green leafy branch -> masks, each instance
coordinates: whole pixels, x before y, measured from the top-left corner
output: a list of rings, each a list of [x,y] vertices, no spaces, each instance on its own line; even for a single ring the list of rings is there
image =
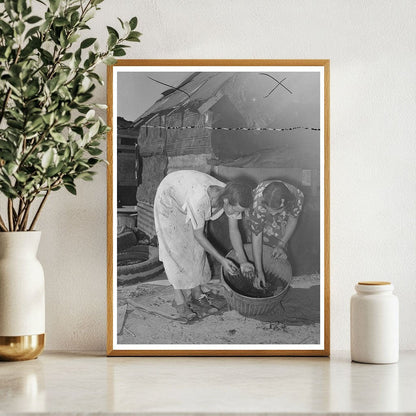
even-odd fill
[[[95,68],[101,63],[112,65],[117,62],[117,57],[124,56],[129,42],[140,42],[140,34],[136,29],[138,23],[136,16],[125,22],[120,19],[120,30],[107,26],[108,36],[105,50],[100,50],[95,37],[81,36],[90,30],[88,23],[94,16],[103,0],[61,0],[38,1],[43,6],[43,16],[35,15],[28,0],[0,0],[0,192],[7,200],[7,221],[0,216],[0,231],[16,231],[33,230],[50,192],[63,188],[76,195],[76,179],[93,180],[95,164],[103,162],[101,145],[109,129],[103,119],[96,114],[96,109],[105,109],[105,105],[91,102],[96,85],[104,83]],[[30,220],[30,213],[35,204],[37,208]],[[33,204],[39,197],[41,202]]]

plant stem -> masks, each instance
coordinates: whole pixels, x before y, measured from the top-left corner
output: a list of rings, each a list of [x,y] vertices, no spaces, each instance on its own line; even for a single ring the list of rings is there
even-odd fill
[[[14,217],[14,228],[17,232],[19,229],[19,221],[21,216],[23,204],[21,198],[19,201],[18,209],[16,214]]]
[[[11,93],[11,89],[10,87],[7,91],[4,102],[3,103],[0,116],[0,124],[2,120],[4,115],[8,100],[9,100]]]
[[[25,206],[25,212],[22,220],[21,225],[20,227],[22,231],[25,231],[27,225],[29,213],[30,207],[33,201],[33,199],[32,198]]]
[[[8,231],[6,226],[0,214],[0,227],[1,231],[6,231],[6,232]]]
[[[13,217],[14,225],[14,229],[17,229],[15,228],[16,226],[16,221],[18,216],[13,204],[14,204],[12,201],[12,209]]]
[[[19,202],[18,216],[16,222],[16,231],[17,231],[21,230],[22,220],[25,213],[25,211],[26,203],[25,203],[22,198]]]
[[[8,215],[9,229],[10,231],[14,231],[13,216],[13,201],[10,197],[8,200]]]
[[[47,79],[50,80],[56,72],[57,68],[61,61],[62,56],[65,54],[69,47],[70,46],[66,46],[65,48],[60,47],[58,52],[55,48],[53,58],[54,63],[50,71],[47,75]],[[82,1],[81,4],[81,8],[82,12],[78,20],[78,21],[74,27],[72,27],[66,35],[67,38],[70,38],[73,33],[78,27],[79,23],[82,22],[83,18],[84,18],[86,13],[91,9],[91,0],[89,0],[85,8],[82,8]]]
[[[2,120],[4,116],[4,115],[7,105],[7,103],[10,97],[11,93],[11,89],[10,87],[7,91],[6,96],[3,102],[2,109],[0,115],[0,124]],[[16,53],[16,56],[13,62],[13,64],[16,64],[20,56],[21,50],[21,46],[20,44]]]
[[[48,190],[43,198],[43,199],[35,215],[29,228],[29,231],[32,231],[38,219],[40,213],[43,207],[50,192],[50,189],[48,189]]]
[[[25,155],[19,164],[18,169],[20,169],[23,165],[23,164],[26,160],[34,151],[39,144],[44,140],[46,136],[56,125],[58,121],[56,120],[53,124],[53,125],[48,128],[47,131],[44,132],[37,142],[33,144],[30,150]]]

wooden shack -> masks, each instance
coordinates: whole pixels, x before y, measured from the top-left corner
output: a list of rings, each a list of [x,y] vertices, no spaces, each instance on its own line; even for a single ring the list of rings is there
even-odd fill
[[[135,149],[136,147],[137,135],[134,131],[130,129],[132,122],[128,121],[121,117],[117,117],[117,124],[117,190],[118,206],[134,205],[136,204],[135,193],[137,186],[137,174]]]
[[[318,73],[296,72],[273,74],[246,72],[194,73],[176,87],[168,90],[143,114],[134,121],[129,134],[137,136],[137,167],[138,183],[136,195],[138,210],[138,226],[150,235],[154,234],[153,211],[153,202],[157,187],[165,175],[173,170],[192,169],[203,171],[225,181],[245,177],[257,182],[272,178],[283,179],[299,187],[305,193],[305,208],[297,230],[292,239],[297,273],[319,271],[320,122],[320,86]],[[221,237],[224,250],[229,248]]]

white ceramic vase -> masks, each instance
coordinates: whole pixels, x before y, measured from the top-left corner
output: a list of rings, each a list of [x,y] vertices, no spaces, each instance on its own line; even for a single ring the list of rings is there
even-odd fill
[[[43,269],[36,256],[42,232],[36,231],[26,232],[0,232],[0,360],[18,361],[36,358],[42,351],[44,347],[45,325],[45,294]]]

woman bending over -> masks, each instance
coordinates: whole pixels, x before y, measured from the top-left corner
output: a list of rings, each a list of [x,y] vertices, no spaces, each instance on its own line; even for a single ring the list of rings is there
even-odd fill
[[[226,184],[204,173],[190,170],[183,170],[170,173],[161,182],[156,193],[154,205],[155,226],[159,244],[159,258],[163,263],[167,277],[174,289],[174,300],[173,305],[177,310],[180,316],[187,319],[193,319],[196,312],[213,313],[217,311],[210,303],[209,298],[201,291],[201,285],[207,283],[211,278],[211,272],[206,253],[210,253],[222,266],[226,273],[236,274],[238,269],[235,263],[221,255],[206,237],[205,230],[206,222],[220,217],[224,212],[227,216],[231,243],[237,254],[242,274],[249,277],[254,277],[254,266],[248,262],[244,251],[238,224],[243,212],[252,205],[252,191],[249,185],[244,183],[230,182]],[[191,300],[187,302],[186,290],[191,290]]]

